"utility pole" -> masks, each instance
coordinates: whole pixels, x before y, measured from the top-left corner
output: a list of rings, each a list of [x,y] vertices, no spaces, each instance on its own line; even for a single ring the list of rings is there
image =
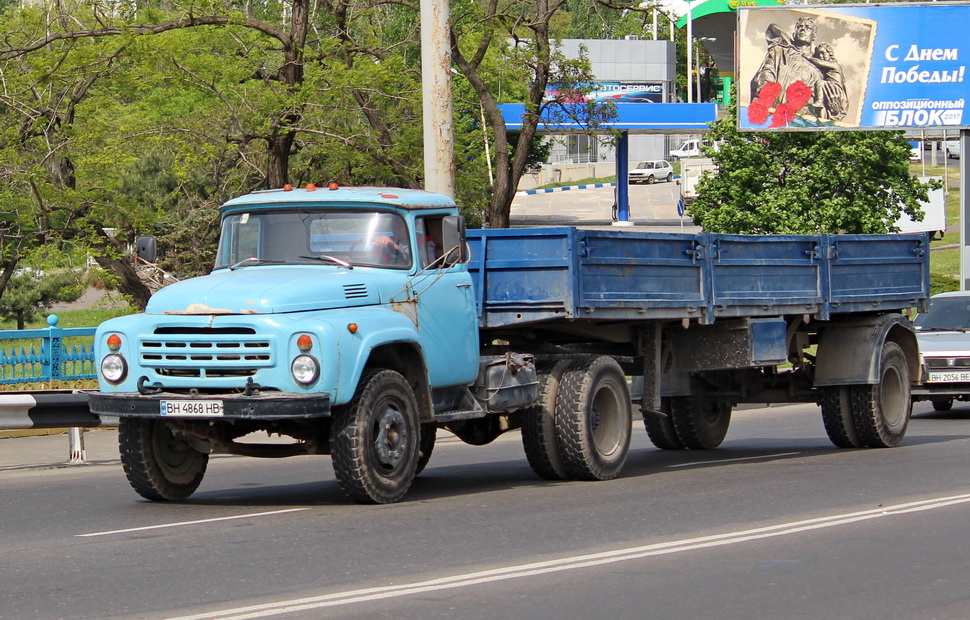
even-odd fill
[[[425,189],[455,198],[455,180],[452,85],[451,72],[450,13],[448,0],[420,0],[423,128]]]

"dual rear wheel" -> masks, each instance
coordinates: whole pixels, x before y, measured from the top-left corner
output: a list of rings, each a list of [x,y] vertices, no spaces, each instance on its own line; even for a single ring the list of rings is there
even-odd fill
[[[660,449],[669,450],[693,449],[698,450],[714,449],[722,443],[729,428],[731,416],[731,406],[712,398],[697,396],[677,396],[661,398],[661,412],[644,412],[644,423],[648,436],[653,444]]]
[[[904,438],[911,412],[910,374],[905,355],[899,345],[893,342],[885,342],[881,351],[879,383],[858,385],[826,387],[822,391],[820,402],[825,429],[833,445],[844,448],[881,448],[898,446]]]
[[[540,365],[541,397],[539,403],[524,413],[522,433],[524,447],[529,463],[538,475],[547,479],[607,480],[618,476],[627,458],[632,428],[630,395],[625,375],[617,362],[608,356],[583,356]]]

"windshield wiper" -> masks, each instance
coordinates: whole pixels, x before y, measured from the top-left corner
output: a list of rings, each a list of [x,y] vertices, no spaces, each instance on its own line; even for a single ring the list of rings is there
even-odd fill
[[[227,268],[230,270],[234,270],[239,267],[247,265],[270,264],[278,264],[284,262],[279,260],[271,260],[254,257],[249,257],[231,265]]]
[[[302,255],[298,257],[304,259],[317,260],[323,262],[330,262],[353,270],[353,265],[345,261],[329,255],[318,255],[314,256]]]

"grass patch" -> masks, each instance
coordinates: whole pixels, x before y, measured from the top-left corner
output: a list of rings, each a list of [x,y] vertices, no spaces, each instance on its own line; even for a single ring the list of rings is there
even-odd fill
[[[26,323],[26,329],[37,329],[49,327],[47,320],[48,314],[56,314],[59,318],[57,327],[62,328],[87,327],[95,327],[104,321],[108,319],[133,313],[134,309],[126,308],[90,308],[86,309],[70,310],[54,313],[44,313]],[[12,320],[0,321],[0,330],[16,330],[16,322]]]
[[[616,182],[616,175],[598,178],[590,178],[574,181],[550,183],[538,187],[535,189],[547,189],[570,186],[585,185],[590,185],[600,183],[612,183]]]

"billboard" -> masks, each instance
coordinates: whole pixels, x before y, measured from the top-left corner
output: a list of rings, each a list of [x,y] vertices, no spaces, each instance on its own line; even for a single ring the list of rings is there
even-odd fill
[[[611,101],[617,103],[663,103],[664,85],[660,82],[595,82],[585,86],[591,90],[584,96],[580,97],[561,91],[561,85],[551,84],[547,87],[545,97],[547,101],[559,98],[563,98],[570,102],[597,101]]]
[[[789,7],[739,7],[737,69],[739,128],[743,130],[808,130],[934,128],[956,129],[970,126],[970,115],[964,112],[970,88],[965,59],[970,59],[970,4],[907,4],[883,5],[828,5]]]

